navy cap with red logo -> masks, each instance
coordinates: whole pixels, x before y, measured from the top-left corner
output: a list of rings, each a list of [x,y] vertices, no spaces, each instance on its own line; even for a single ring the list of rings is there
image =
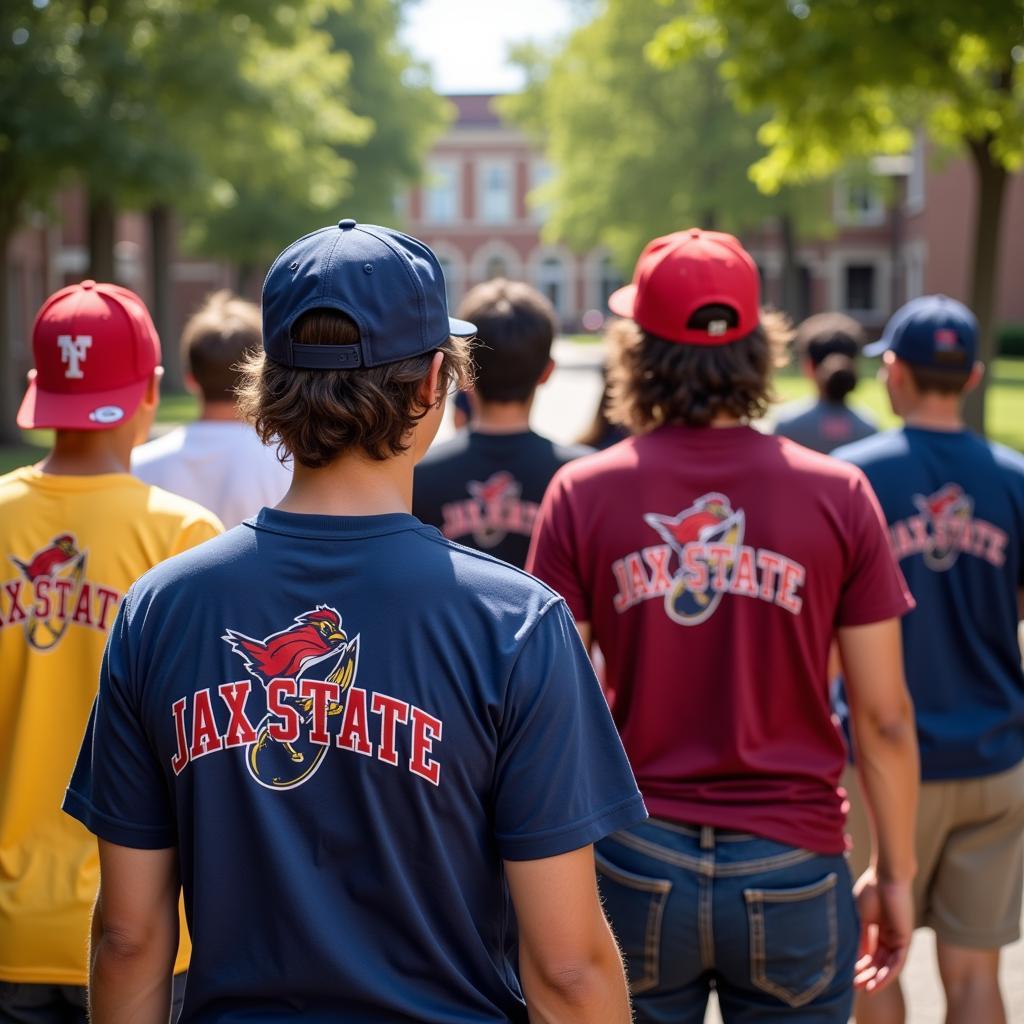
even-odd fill
[[[263,287],[262,309],[265,353],[274,362],[297,368],[328,369],[377,366],[436,350],[451,336],[469,337],[477,332],[473,324],[449,317],[443,272],[434,253],[423,242],[392,229],[344,219],[337,224],[314,231],[288,246],[272,264]],[[303,313],[322,308],[336,309],[350,317],[359,328],[359,345],[311,345],[294,342],[292,327]]]
[[[634,320],[645,331],[660,338],[678,343],[711,346],[727,344],[745,337],[758,327],[760,316],[760,278],[755,262],[733,235],[694,228],[654,239],[644,249],[637,262],[632,283],[614,292],[607,303],[612,312]],[[735,313],[735,324],[731,327],[726,320],[712,320],[707,326],[690,327],[691,318],[700,308],[711,305],[728,307]]]
[[[142,399],[152,375],[160,363],[160,343],[155,327],[142,299],[131,290],[115,285],[88,280],[58,290],[45,301],[36,316],[32,334],[34,369],[30,371],[28,388],[17,416],[18,427],[93,430],[113,427],[132,416]]]
[[[978,328],[976,319],[970,309],[962,303],[945,295],[938,294],[918,297],[905,304],[888,321],[880,340],[866,347],[864,353],[872,357],[891,350],[897,358],[911,364],[940,370],[961,371],[970,370],[976,360]]]

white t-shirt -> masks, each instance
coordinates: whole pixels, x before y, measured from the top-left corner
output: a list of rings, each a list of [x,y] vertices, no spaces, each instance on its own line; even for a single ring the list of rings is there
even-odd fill
[[[277,504],[290,486],[292,471],[280,464],[274,450],[262,444],[252,427],[242,422],[220,421],[197,421],[174,430],[135,449],[132,456],[132,471],[142,480],[197,502],[215,513],[228,529],[255,514],[263,507]]]

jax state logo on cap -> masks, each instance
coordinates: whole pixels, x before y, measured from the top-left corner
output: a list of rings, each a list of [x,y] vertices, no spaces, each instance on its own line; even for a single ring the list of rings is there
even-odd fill
[[[120,286],[87,281],[57,291],[44,302],[37,315],[32,334],[34,365],[17,419],[19,427],[87,430],[110,429],[133,415],[143,397],[160,362],[160,341],[147,309],[138,295]]]
[[[360,636],[349,636],[336,607],[320,604],[295,616],[289,625],[260,639],[229,628],[220,637],[240,659],[250,679],[234,679],[201,689],[175,700],[170,709],[177,745],[170,764],[176,775],[207,756],[242,751],[251,779],[268,790],[287,791],[309,782],[321,768],[331,748],[357,754],[393,768],[400,767],[436,786],[440,784],[441,766],[435,751],[443,736],[443,720],[404,700],[381,692],[368,691],[356,685],[360,658]]]

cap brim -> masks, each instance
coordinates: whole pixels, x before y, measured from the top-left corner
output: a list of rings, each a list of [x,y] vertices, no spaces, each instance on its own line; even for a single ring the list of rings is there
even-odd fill
[[[637,288],[636,284],[630,283],[614,291],[608,298],[608,308],[619,317],[633,318]]]
[[[874,358],[880,356],[891,347],[891,341],[887,338],[883,338],[864,347],[862,351],[864,356],[870,358]]]
[[[59,429],[96,430],[113,428],[124,422],[134,414],[146,391],[148,379],[120,388],[92,394],[73,394],[49,392],[41,389],[33,375],[17,415],[16,424],[23,429]]]
[[[457,337],[469,337],[477,334],[477,328],[475,324],[449,316],[449,330],[451,335]]]

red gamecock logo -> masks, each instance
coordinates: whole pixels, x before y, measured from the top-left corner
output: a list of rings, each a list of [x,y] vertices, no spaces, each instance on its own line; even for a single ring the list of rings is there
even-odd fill
[[[620,614],[651,598],[663,598],[665,614],[673,621],[684,626],[697,626],[712,616],[726,595],[751,598],[770,603],[794,615],[800,613],[803,600],[799,592],[807,580],[804,566],[779,553],[745,544],[746,518],[742,509],[734,508],[727,495],[709,491],[678,514],[647,513],[643,521],[663,539],[664,543],[650,545],[616,560],[611,567],[619,588],[612,602]]]
[[[24,559],[9,556],[19,573],[17,577],[2,583],[3,602],[0,606],[0,628],[18,624],[23,627],[28,644],[37,651],[49,651],[58,645],[71,623],[107,632],[122,595],[117,590],[85,580],[87,552],[80,548],[75,536],[69,532],[54,536],[50,544]]]
[[[338,716],[345,710],[341,698],[354,681],[358,666],[359,636],[349,640],[337,611],[324,604],[295,617],[294,624],[259,641],[229,628],[222,637],[241,658],[248,672],[268,689],[268,712],[256,729],[256,740],[249,746],[247,764],[254,781],[271,788],[282,789],[299,785],[315,774],[326,754],[327,744],[311,742],[310,735],[317,710],[323,716]],[[327,688],[327,697],[318,705],[317,694],[304,695],[300,682],[308,678],[311,670],[328,662],[316,675]],[[291,691],[272,695],[275,708],[271,708],[271,685],[276,679],[292,682]],[[298,729],[279,726],[278,719],[286,717],[293,723],[297,717]]]
[[[331,749],[342,750],[397,768],[401,767],[437,787],[440,783],[441,765],[433,753],[443,734],[443,721],[406,700],[355,685],[359,662],[360,636],[349,637],[336,608],[320,604],[296,616],[290,626],[261,639],[228,628],[221,637],[240,658],[251,679],[236,679],[180,696],[171,706],[177,748],[170,761],[176,776],[191,764],[210,755],[243,749],[249,774],[260,786],[277,791],[293,789],[312,779]]]

